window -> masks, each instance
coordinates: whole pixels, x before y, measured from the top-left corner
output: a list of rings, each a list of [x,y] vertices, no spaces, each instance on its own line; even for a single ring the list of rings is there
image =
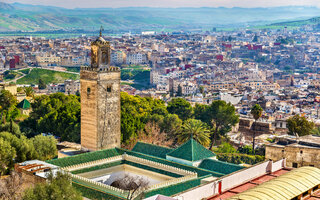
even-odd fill
[[[107,88],[107,92],[111,92],[112,88],[113,87],[109,86]]]
[[[91,92],[91,88],[89,86],[87,89],[87,94],[88,96]]]
[[[299,167],[298,166],[298,164],[296,163],[292,163],[292,167],[295,168]]]
[[[303,151],[301,149],[300,154],[303,154]]]

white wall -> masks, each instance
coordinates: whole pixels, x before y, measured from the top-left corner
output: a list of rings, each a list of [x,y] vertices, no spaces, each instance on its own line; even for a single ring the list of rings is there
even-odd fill
[[[283,159],[281,160],[280,160],[276,162],[274,162],[272,166],[272,170],[270,171],[274,172],[279,170],[283,168],[284,166],[285,168],[285,161],[287,160]]]
[[[232,188],[236,186],[241,184],[258,177],[263,175],[267,173],[269,165],[269,163],[273,161],[267,161],[266,162],[256,165],[247,169],[243,170],[240,171],[225,177],[221,179],[222,185],[222,191],[224,191]]]
[[[285,160],[281,160],[274,163],[271,161],[266,161],[257,165],[251,167],[246,169],[241,170],[232,174],[228,175],[209,183],[177,195],[173,196],[179,200],[199,200],[218,194],[219,182],[221,180],[222,188],[222,192],[235,187],[267,173],[272,171],[273,172],[279,170],[285,166]]]

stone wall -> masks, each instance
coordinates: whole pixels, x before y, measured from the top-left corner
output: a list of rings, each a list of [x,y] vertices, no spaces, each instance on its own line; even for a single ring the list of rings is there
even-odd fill
[[[256,131],[256,136],[258,136],[262,134],[273,134],[274,130],[275,131],[274,127],[273,127],[271,122],[261,122],[259,121],[255,123],[253,119],[244,118],[240,118],[239,125],[239,131],[245,133],[253,133],[253,131]]]
[[[320,168],[320,148],[319,148],[304,146],[296,144],[292,144],[292,145],[285,146],[275,145],[270,145],[266,146],[266,159],[270,159],[275,161],[284,158],[286,158],[286,165],[289,167],[297,167],[308,166],[312,166]]]
[[[98,138],[97,131],[97,122],[98,124],[97,117],[98,114],[97,105],[98,87],[97,82],[97,72],[90,71],[86,71],[82,70],[80,74],[80,80],[81,88],[80,86],[81,102],[81,142],[82,146],[91,150],[97,150],[97,142]]]
[[[116,147],[120,147],[121,133],[120,96],[120,72],[108,72],[106,73],[99,73],[98,82],[98,101],[97,99],[98,107],[98,149],[107,149]]]
[[[82,68],[80,73],[81,93],[81,142],[82,146],[91,150],[110,149],[108,148],[120,147],[121,128],[120,117],[120,71],[116,70],[95,70],[88,68]]]

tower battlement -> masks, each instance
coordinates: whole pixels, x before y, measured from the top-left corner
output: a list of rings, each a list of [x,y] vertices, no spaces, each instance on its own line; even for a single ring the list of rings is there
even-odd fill
[[[103,72],[120,72],[120,68],[119,67],[109,66],[111,67],[101,68],[95,68],[87,66],[81,66],[81,71],[88,71]]]

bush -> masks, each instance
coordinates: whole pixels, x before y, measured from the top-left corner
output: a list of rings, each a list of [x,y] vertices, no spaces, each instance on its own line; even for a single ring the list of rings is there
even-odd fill
[[[236,153],[237,150],[229,143],[225,142],[224,142],[220,145],[219,145],[215,152],[216,153]]]
[[[252,155],[240,154],[234,153],[228,154],[224,153],[220,153],[216,155],[218,159],[219,160],[236,164],[243,164],[243,163],[252,165],[263,161],[265,160],[265,158],[264,156],[256,155]]]

